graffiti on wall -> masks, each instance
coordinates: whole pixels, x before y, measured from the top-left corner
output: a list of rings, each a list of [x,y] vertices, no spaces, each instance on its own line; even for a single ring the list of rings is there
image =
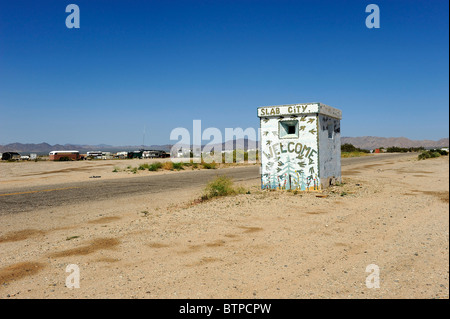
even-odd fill
[[[304,115],[297,117],[291,117],[285,120],[296,127],[285,138],[281,137],[280,130],[280,123],[284,120],[281,118],[264,118],[261,122],[261,134],[262,138],[261,145],[262,160],[261,185],[263,189],[293,189],[305,191],[320,190],[321,186],[318,174],[318,167],[317,134],[318,128],[317,117],[314,115]]]

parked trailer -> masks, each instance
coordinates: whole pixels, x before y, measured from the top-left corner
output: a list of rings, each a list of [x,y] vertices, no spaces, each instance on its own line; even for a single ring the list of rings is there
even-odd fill
[[[122,159],[128,158],[128,152],[124,151],[120,152],[117,152],[114,156],[114,157]]]
[[[3,152],[1,158],[3,160],[19,160],[20,158],[20,154],[16,152]]]
[[[163,158],[170,157],[170,154],[169,154],[164,151],[158,150],[145,150],[147,151],[143,151],[143,157],[146,158]]]
[[[141,151],[131,151],[133,152],[128,152],[128,156],[126,156],[130,159],[137,158],[142,158],[143,152]]]
[[[88,151],[86,154],[86,158],[89,159],[101,159],[102,157],[102,152],[100,151]]]

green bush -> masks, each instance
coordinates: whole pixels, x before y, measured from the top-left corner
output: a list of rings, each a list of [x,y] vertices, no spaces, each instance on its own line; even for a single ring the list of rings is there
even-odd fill
[[[389,147],[385,150],[389,153],[398,153],[415,152],[423,151],[425,150],[424,147],[416,147],[404,148],[398,147],[392,146],[394,147]]]
[[[447,156],[449,154],[446,150],[438,149],[431,149],[430,152],[436,152],[440,154],[440,155]]]
[[[144,164],[139,165],[138,170],[144,170],[149,169],[150,166],[148,166],[150,165],[146,163]]]
[[[346,143],[341,145],[341,152],[350,153],[354,152],[363,153],[370,153],[370,151],[368,150],[358,148],[353,145],[349,143]]]
[[[162,168],[162,163],[160,162],[156,162],[151,164],[150,164],[148,168],[149,171],[157,171],[157,170]]]
[[[444,151],[436,150],[427,150],[429,151],[425,151],[418,155],[418,159],[421,160],[427,159],[430,158],[436,158],[441,156],[442,155],[447,155],[448,153]]]
[[[432,158],[440,157],[442,155],[438,152],[431,152],[431,154],[430,154]]]
[[[245,193],[245,189],[241,187],[235,188],[232,181],[229,177],[225,176],[219,176],[215,178],[215,179],[208,183],[204,190],[204,193],[202,197],[202,200],[210,199],[214,197],[225,196],[240,194]]]
[[[202,166],[206,169],[216,169],[216,163],[214,162],[210,163],[202,162]]]
[[[431,157],[430,153],[428,152],[422,152],[422,153],[418,155],[418,159],[421,160],[423,160]]]
[[[353,152],[357,150],[357,149],[354,145],[347,143],[341,145],[341,152]]]
[[[184,169],[183,167],[184,163],[180,162],[176,163],[173,163],[173,169],[178,170],[178,171]]]

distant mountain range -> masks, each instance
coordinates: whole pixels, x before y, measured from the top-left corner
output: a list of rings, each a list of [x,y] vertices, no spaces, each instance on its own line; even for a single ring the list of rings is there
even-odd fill
[[[46,143],[32,144],[12,143],[5,145],[0,145],[0,152],[13,151],[21,153],[36,153],[40,155],[47,154],[51,151],[56,150],[77,150],[84,154],[88,151],[108,151],[113,152],[138,150],[143,148],[145,149],[171,151],[172,144],[160,145],[132,146],[115,146],[103,144],[97,145],[58,144],[52,145]],[[341,144],[349,143],[359,148],[366,149],[373,149],[381,147],[389,147],[394,146],[407,148],[412,147],[436,148],[449,146],[449,138],[444,138],[437,141],[429,140],[413,140],[403,137],[396,138],[392,137],[388,138],[382,137],[365,136],[363,137],[341,137]],[[250,145],[257,145],[257,143],[244,139],[240,139],[234,142],[230,141],[222,143],[223,149],[232,149],[236,147],[241,149],[254,148]]]
[[[423,147],[428,149],[432,148],[449,147],[449,138],[443,138],[439,140],[435,141],[431,140],[413,140],[403,137],[389,137],[391,138],[368,136],[363,137],[341,137],[341,144],[349,143],[359,148],[364,149],[374,149],[382,147],[386,148],[395,146],[404,148],[417,147]]]

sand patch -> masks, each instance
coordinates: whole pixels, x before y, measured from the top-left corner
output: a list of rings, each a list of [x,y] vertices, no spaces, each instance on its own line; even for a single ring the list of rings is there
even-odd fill
[[[0,237],[0,243],[11,242],[25,240],[31,237],[35,237],[40,236],[45,234],[45,232],[43,231],[38,230],[34,229],[24,229],[24,230],[7,233],[6,235]]]
[[[44,264],[36,262],[20,262],[0,269],[0,289],[2,284],[11,282],[12,281],[21,279],[28,276],[32,276],[36,274],[44,268]]]
[[[117,258],[101,257],[103,258],[99,258],[94,261],[96,262],[113,263],[119,262],[121,260]]]
[[[120,217],[112,216],[110,217],[104,217],[94,220],[88,222],[88,223],[93,224],[100,224],[109,223],[115,221],[117,221],[121,219]]]
[[[361,174],[361,172],[356,170],[352,170],[350,171],[342,171],[342,175],[345,176],[350,176],[357,175]]]
[[[55,253],[50,254],[49,257],[53,258],[64,257],[83,255],[86,255],[94,253],[99,250],[112,249],[116,248],[120,243],[119,239],[111,238],[98,238],[93,240],[87,245],[76,248],[70,249]]]
[[[449,203],[449,191],[422,191],[423,194],[430,195],[434,196],[440,200],[446,203]]]
[[[306,214],[311,215],[316,215],[325,214],[328,212],[322,211],[309,211],[311,212],[306,212]]]
[[[148,247],[153,248],[164,248],[171,247],[167,244],[166,244],[154,242],[155,243],[151,243],[147,244]]]
[[[251,227],[243,226],[239,226],[239,228],[244,229],[244,233],[253,233],[258,232],[263,230],[263,228],[259,227]]]
[[[221,261],[221,259],[213,257],[203,257],[197,262],[192,264],[188,264],[185,266],[190,267],[194,267],[203,266],[203,265],[215,262]]]
[[[220,247],[224,245],[225,245],[226,242],[223,240],[219,240],[206,244],[207,247]]]

